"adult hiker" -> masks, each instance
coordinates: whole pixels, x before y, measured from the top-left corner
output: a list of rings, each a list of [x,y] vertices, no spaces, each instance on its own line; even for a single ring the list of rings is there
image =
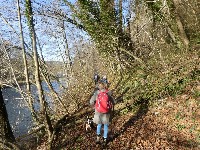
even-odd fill
[[[93,95],[99,88],[98,87],[98,83],[100,79],[100,75],[99,77],[98,73],[95,73],[94,75],[94,79],[93,77],[95,84],[94,90],[92,94]]]
[[[104,126],[103,141],[103,145],[106,145],[108,141],[108,131],[109,125],[111,121],[112,108],[114,108],[114,100],[111,95],[111,92],[106,88],[107,84],[105,81],[106,80],[100,80],[98,84],[99,91],[98,89],[91,98],[90,101],[90,105],[96,106],[95,107],[95,112],[93,120],[93,122],[97,124],[97,131],[96,129],[97,136],[96,143],[99,144],[100,144],[101,132],[101,127]]]
[[[96,72],[94,75],[94,80],[96,86],[98,82],[100,78],[100,77]]]

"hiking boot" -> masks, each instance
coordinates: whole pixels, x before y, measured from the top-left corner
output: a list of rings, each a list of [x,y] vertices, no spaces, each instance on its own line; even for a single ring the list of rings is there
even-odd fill
[[[109,143],[108,142],[107,138],[104,138],[103,141],[102,145],[105,146]]]
[[[97,135],[96,144],[100,144],[100,140],[101,136],[99,135]]]

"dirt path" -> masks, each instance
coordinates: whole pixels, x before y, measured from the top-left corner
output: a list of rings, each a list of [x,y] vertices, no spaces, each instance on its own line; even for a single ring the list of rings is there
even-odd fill
[[[151,108],[145,108],[144,106],[134,112],[130,110],[118,109],[110,127],[110,131],[109,134],[110,140],[108,144],[107,149],[116,150],[143,149],[165,149],[196,150],[200,149],[200,118],[199,99],[195,99],[191,98],[186,95],[182,95],[175,98],[170,98],[158,101],[160,104]],[[63,142],[62,149],[73,150],[78,149],[82,150],[87,149],[95,150],[96,149],[101,149],[101,147],[95,144],[96,135],[94,130],[89,132],[85,132],[84,122],[80,121],[79,123],[75,124],[69,128],[63,129],[66,138]]]

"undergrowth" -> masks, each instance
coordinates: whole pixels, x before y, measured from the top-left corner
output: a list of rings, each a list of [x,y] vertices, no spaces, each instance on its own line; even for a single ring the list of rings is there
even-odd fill
[[[195,81],[199,81],[200,72],[199,63],[199,59],[195,59],[189,58],[187,58],[192,56],[186,56],[182,56],[171,59],[171,63],[167,64],[168,67],[163,69],[164,68],[159,68],[159,64],[158,62],[158,67],[154,66],[153,67],[149,66],[148,65],[148,70],[143,70],[141,69],[130,71],[125,72],[122,80],[120,86],[118,86],[116,90],[118,96],[123,95],[123,100],[124,102],[129,101],[135,101],[135,102],[143,100],[148,100],[150,103],[157,99],[160,99],[164,97],[170,96],[174,97],[179,94],[185,92],[186,86],[190,84]],[[199,91],[194,91],[194,96],[197,97],[199,96]],[[148,64],[152,64],[152,61],[151,63]]]

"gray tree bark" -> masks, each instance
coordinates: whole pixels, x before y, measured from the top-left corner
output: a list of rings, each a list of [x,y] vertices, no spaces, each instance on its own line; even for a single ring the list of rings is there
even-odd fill
[[[181,41],[182,39],[183,43],[186,47],[187,48],[188,48],[189,42],[189,40],[184,29],[184,27],[181,20],[178,12],[176,11],[175,17],[177,26],[179,30]],[[172,0],[175,8],[177,11],[177,8],[179,4],[180,1],[178,0]]]
[[[69,81],[72,74],[71,58],[70,55],[69,50],[67,37],[65,31],[65,26],[64,22],[65,24],[64,20],[62,23],[63,35],[65,43],[65,49],[66,63],[65,62],[66,66],[66,71],[68,79]]]

